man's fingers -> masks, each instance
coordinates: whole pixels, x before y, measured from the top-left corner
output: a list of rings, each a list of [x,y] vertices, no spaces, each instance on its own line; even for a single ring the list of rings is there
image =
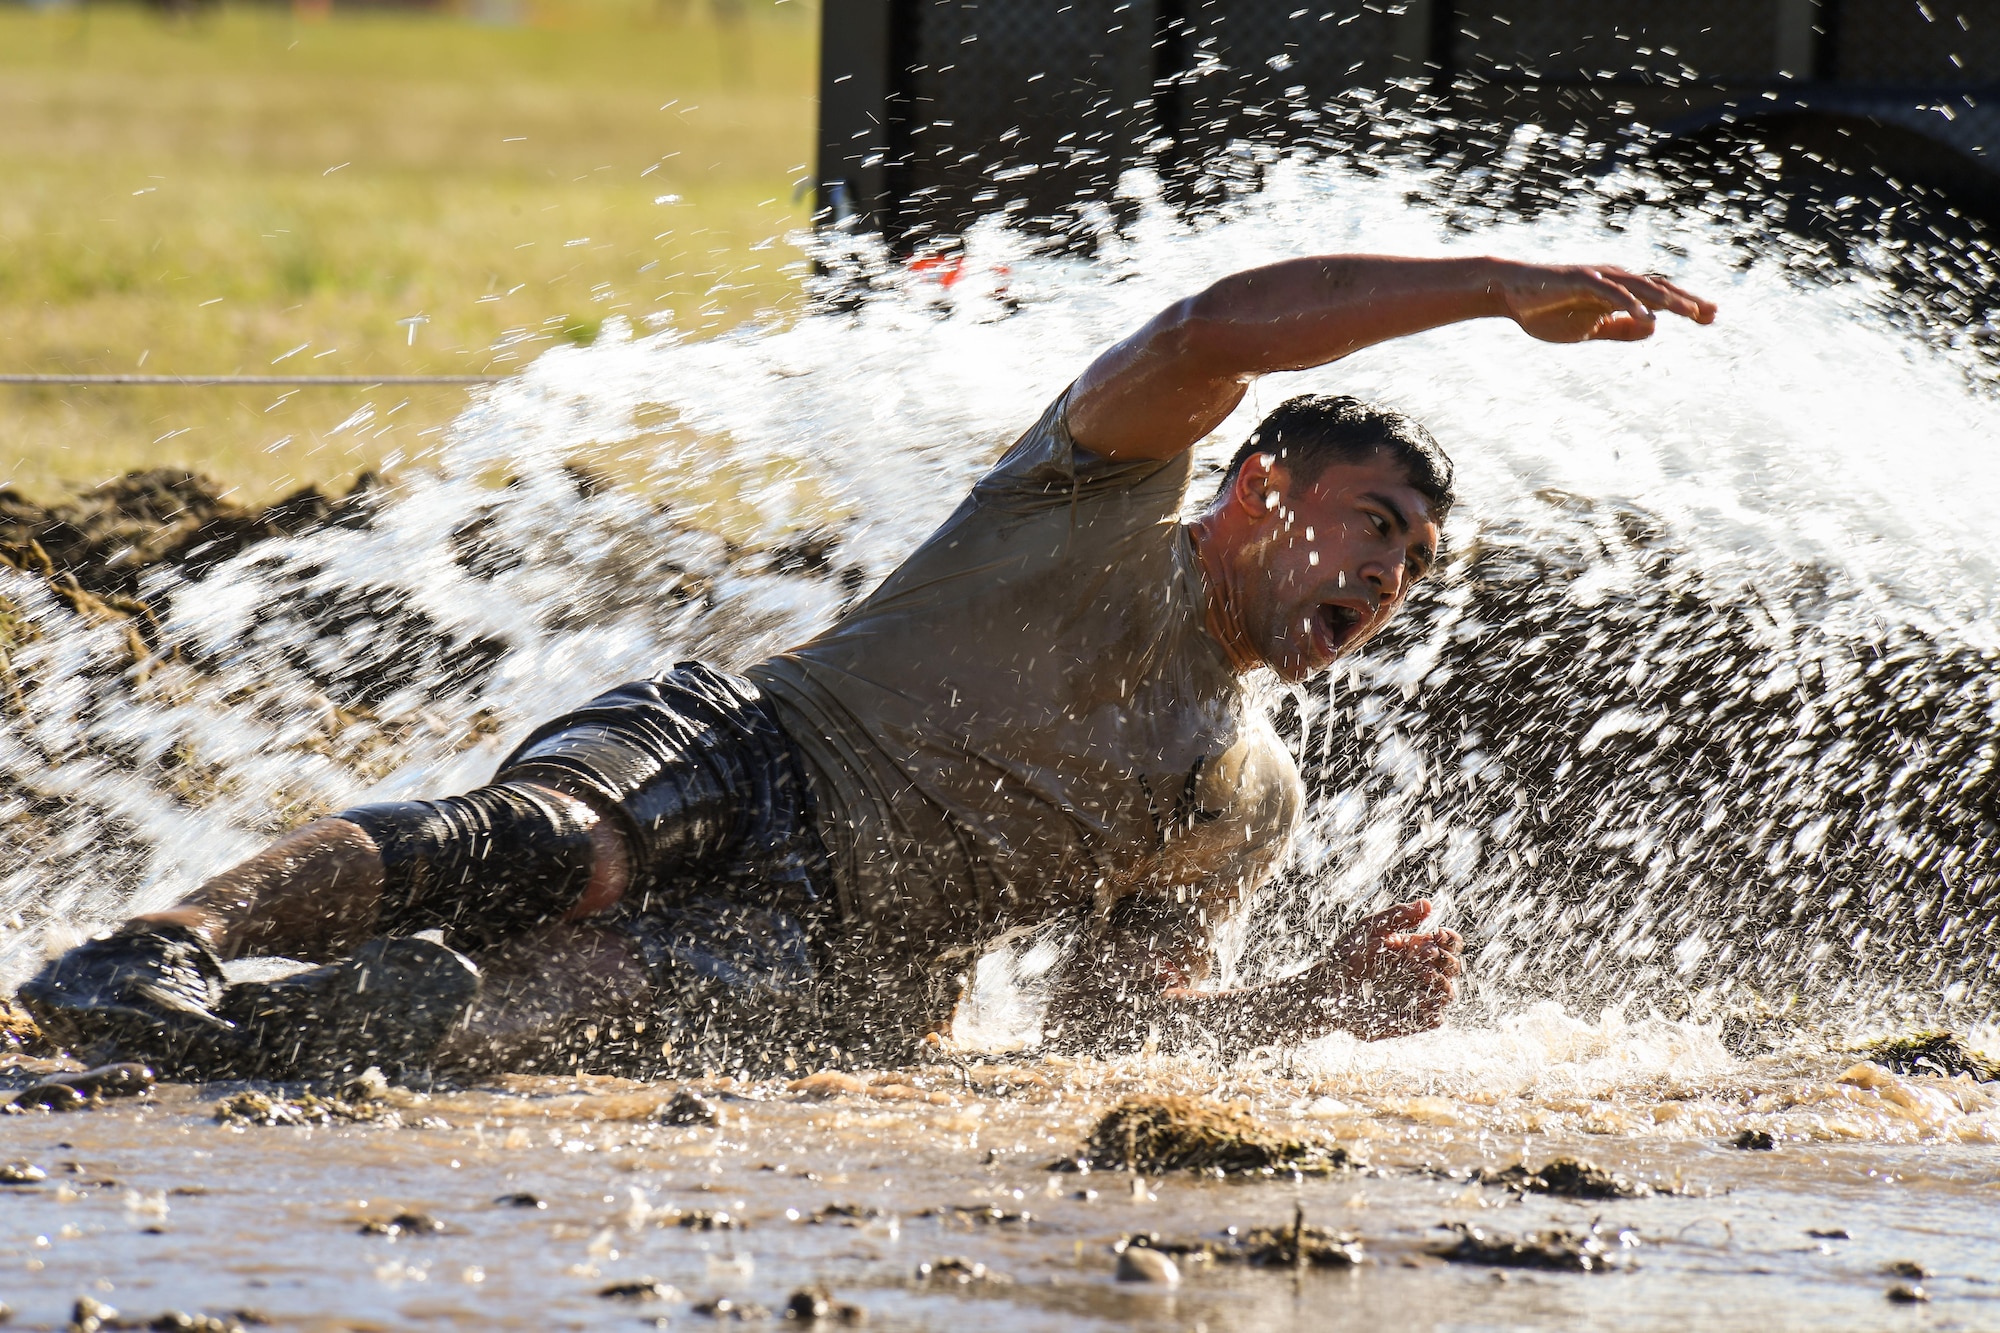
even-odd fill
[[[1697,296],[1659,274],[1634,274],[1621,269],[1599,269],[1600,275],[1624,287],[1651,309],[1668,311],[1703,324],[1712,323],[1718,308],[1714,303]]]
[[[1422,899],[1396,905],[1365,917],[1359,925],[1363,931],[1385,943],[1389,942],[1384,937],[1411,931],[1429,917],[1432,907],[1430,901]]]
[[[1637,323],[1650,324],[1653,318],[1652,312],[1644,298],[1634,288],[1638,286],[1638,280],[1629,275],[1619,274],[1625,281],[1619,281],[1606,275],[1605,271],[1587,270],[1583,275],[1585,287],[1612,308],[1614,320],[1620,313]]]

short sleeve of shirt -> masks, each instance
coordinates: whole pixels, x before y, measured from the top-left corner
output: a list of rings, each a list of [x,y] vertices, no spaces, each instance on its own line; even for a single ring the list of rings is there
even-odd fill
[[[1185,485],[1189,463],[1185,454],[1172,459],[1116,461],[1101,457],[1076,443],[1065,419],[1071,390],[1066,389],[1044,412],[1039,420],[1005,453],[971,491],[970,503],[1019,512],[1058,503],[1070,504],[1094,495],[1143,487],[1148,481],[1161,481],[1173,493],[1176,504]]]

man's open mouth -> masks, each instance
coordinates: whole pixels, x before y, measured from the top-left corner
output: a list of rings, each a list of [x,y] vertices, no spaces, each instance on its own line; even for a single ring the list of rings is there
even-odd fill
[[[1317,615],[1319,629],[1329,651],[1335,653],[1342,651],[1360,631],[1365,618],[1359,610],[1345,605],[1326,603],[1319,607]]]

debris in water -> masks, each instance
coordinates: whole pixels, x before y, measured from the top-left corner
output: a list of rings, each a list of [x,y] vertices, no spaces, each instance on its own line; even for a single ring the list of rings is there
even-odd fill
[[[744,1229],[745,1223],[724,1210],[713,1210],[699,1209],[685,1211],[669,1208],[661,1212],[659,1222],[661,1226],[673,1225],[685,1229],[700,1231],[723,1231]]]
[[[363,1102],[382,1101],[388,1098],[390,1085],[386,1076],[379,1067],[370,1066],[342,1087],[341,1094],[344,1099],[351,1102]]]
[[[602,1298],[640,1302],[645,1301],[679,1301],[683,1294],[671,1284],[649,1277],[642,1277],[634,1280],[607,1285],[598,1291],[597,1295]]]
[[[1014,1280],[1009,1276],[988,1270],[985,1265],[962,1257],[950,1256],[919,1265],[916,1275],[918,1281],[934,1285],[1008,1284]]]
[[[1851,1239],[1850,1232],[1844,1228],[1829,1228],[1825,1229],[1808,1229],[1806,1233],[1809,1237],[1817,1239]]]
[[[803,1224],[814,1225],[832,1224],[848,1227],[857,1227],[868,1221],[878,1220],[888,1215],[885,1210],[868,1206],[852,1204],[828,1203],[799,1219]]]
[[[518,1192],[498,1196],[494,1201],[495,1205],[519,1208],[546,1209],[547,1203],[532,1193]]]
[[[73,1088],[53,1080],[26,1089],[7,1104],[6,1110],[10,1113],[25,1113],[31,1110],[41,1110],[57,1113],[83,1109],[88,1100]]]
[[[22,1161],[0,1164],[0,1185],[20,1185],[37,1183],[47,1179],[47,1171],[40,1166]]]
[[[1898,1259],[1887,1264],[1884,1270],[1887,1275],[1920,1280],[1932,1276],[1930,1270],[1924,1265],[1916,1261],[1905,1259]]]
[[[1355,1164],[1345,1148],[1309,1139],[1290,1137],[1259,1122],[1241,1108],[1187,1096],[1144,1096],[1125,1099],[1099,1120],[1078,1159],[1057,1163],[1057,1169],[1123,1169],[1149,1174],[1186,1170],[1219,1174],[1329,1173]]]
[[[1615,1245],[1607,1244],[1600,1228],[1594,1226],[1588,1231],[1548,1230],[1521,1237],[1489,1232],[1473,1224],[1453,1223],[1448,1225],[1460,1236],[1454,1245],[1431,1252],[1449,1261],[1498,1266],[1588,1272],[1603,1272],[1633,1264],[1624,1251],[1637,1248],[1641,1242],[1635,1232],[1620,1229],[1613,1238]]]
[[[1745,1129],[1736,1136],[1731,1142],[1736,1149],[1755,1151],[1772,1151],[1777,1147],[1775,1137],[1767,1130],[1755,1129]]]
[[[1927,1303],[1930,1299],[1926,1290],[1919,1284],[1899,1284],[1891,1285],[1885,1294],[1887,1299],[1895,1303],[1904,1304]]]
[[[443,1222],[428,1214],[419,1212],[401,1212],[388,1219],[371,1219],[364,1221],[358,1229],[361,1235],[382,1235],[394,1238],[405,1235],[422,1235],[442,1233],[448,1229]]]
[[[770,1313],[766,1307],[753,1303],[739,1302],[726,1298],[699,1303],[691,1307],[691,1313],[702,1315],[721,1321],[756,1321],[768,1318]]]
[[[80,1109],[105,1100],[146,1095],[155,1083],[154,1070],[142,1064],[125,1062],[102,1066],[78,1073],[54,1075],[24,1090],[15,1097],[11,1105],[24,1109],[37,1108],[57,1112]]]
[[[116,1308],[85,1295],[74,1303],[69,1327],[70,1333],[96,1333],[108,1327],[114,1327],[119,1314]]]
[[[1539,1193],[1582,1199],[1626,1199],[1650,1197],[1655,1192],[1652,1186],[1576,1158],[1558,1157],[1531,1172],[1521,1162],[1500,1171],[1481,1171],[1479,1178],[1482,1183],[1502,1186],[1520,1193]]]
[[[1181,1275],[1179,1268],[1169,1256],[1148,1246],[1128,1246],[1119,1253],[1116,1275],[1117,1281],[1147,1283],[1172,1287],[1180,1285]]]
[[[394,1109],[380,1102],[353,1103],[304,1092],[295,1099],[271,1095],[252,1089],[236,1093],[217,1105],[214,1115],[216,1122],[233,1127],[250,1125],[273,1126],[298,1126],[325,1125],[338,1121],[381,1124],[392,1127],[402,1124],[400,1117]]]
[[[970,1204],[972,1205],[940,1206],[921,1210],[916,1216],[954,1219],[968,1224],[1011,1225],[1027,1225],[1033,1221],[1033,1214],[1024,1211],[1010,1212],[991,1204]]]
[[[0,1051],[39,1057],[53,1056],[58,1050],[42,1033],[32,1017],[10,997],[0,997]],[[4,651],[6,645],[0,642],[0,651]]]
[[[719,1124],[719,1116],[715,1107],[699,1095],[687,1090],[681,1090],[669,1101],[656,1110],[652,1118],[659,1123],[681,1126],[689,1125],[712,1126]]]
[[[1924,1030],[1905,1036],[1882,1039],[1865,1045],[1860,1051],[1872,1061],[1897,1074],[1951,1077],[1966,1073],[1980,1082],[2000,1081],[2000,1061],[1991,1060],[1968,1046],[1954,1033],[1943,1030]]]
[[[795,1290],[788,1299],[783,1311],[784,1319],[805,1322],[829,1320],[852,1325],[866,1322],[867,1314],[865,1309],[855,1304],[835,1301],[827,1288],[816,1285]]]
[[[1337,1232],[1306,1224],[1301,1206],[1290,1224],[1242,1229],[1232,1226],[1217,1240],[1163,1241],[1155,1232],[1121,1238],[1113,1247],[1122,1253],[1135,1249],[1153,1249],[1172,1256],[1258,1267],[1355,1267],[1366,1261],[1360,1237],[1350,1232]]]

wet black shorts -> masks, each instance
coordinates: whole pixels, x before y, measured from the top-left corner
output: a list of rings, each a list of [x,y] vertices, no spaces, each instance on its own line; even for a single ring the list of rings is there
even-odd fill
[[[823,941],[833,910],[828,857],[816,831],[812,801],[798,754],[761,693],[750,681],[686,661],[659,679],[623,685],[540,727],[502,763],[494,782],[539,782],[577,796],[625,824],[635,858],[633,881],[623,900],[595,923],[625,933],[639,944],[659,990],[660,1012],[685,1025],[739,1021],[745,1010],[809,1008],[816,980],[826,963]]]

